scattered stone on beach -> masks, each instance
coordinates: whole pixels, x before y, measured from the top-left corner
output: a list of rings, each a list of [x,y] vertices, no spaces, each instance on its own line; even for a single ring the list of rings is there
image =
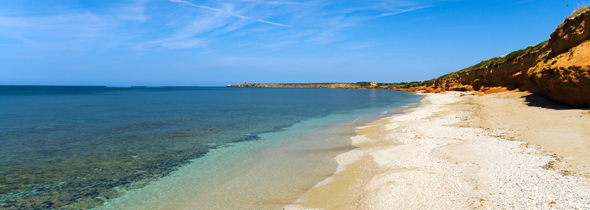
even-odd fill
[[[560,161],[558,156],[548,154],[537,146],[503,137],[505,131],[501,130],[483,128],[473,110],[474,104],[458,94],[428,94],[421,106],[402,115],[391,117],[359,128],[353,143],[358,149],[338,156],[339,170],[328,182],[310,191],[285,209],[590,209],[590,184],[588,178],[551,169],[554,164]],[[322,193],[334,193],[329,190],[339,185],[348,186],[349,197],[340,200],[320,201],[316,199]],[[355,165],[351,161],[364,159],[359,154],[370,157],[375,164],[370,164],[363,168],[351,168],[341,169],[341,166]],[[364,175],[354,181],[346,182],[346,177],[357,176]]]

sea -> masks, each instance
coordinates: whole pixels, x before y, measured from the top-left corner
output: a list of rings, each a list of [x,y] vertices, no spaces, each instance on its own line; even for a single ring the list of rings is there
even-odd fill
[[[331,176],[336,170],[335,156],[354,149],[350,140],[357,127],[378,119],[400,113],[419,102],[422,96],[399,91],[366,89],[192,87],[120,87],[84,86],[0,86],[0,209],[277,209],[292,202],[319,182]]]

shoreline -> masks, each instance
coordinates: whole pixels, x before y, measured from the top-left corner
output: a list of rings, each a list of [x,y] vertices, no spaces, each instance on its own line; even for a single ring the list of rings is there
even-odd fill
[[[260,134],[262,140],[237,143],[230,147],[212,150],[207,156],[194,160],[168,176],[149,184],[145,187],[124,193],[121,197],[112,200],[96,209],[110,209],[129,208],[142,209],[146,208],[169,209],[277,209],[292,202],[323,179],[332,176],[337,165],[333,158],[340,154],[355,149],[350,143],[349,138],[355,135],[356,127],[382,117],[395,115],[409,108],[413,104],[408,104],[398,107],[380,107],[356,110],[349,113],[339,113],[320,118],[312,118],[289,127],[282,131]],[[206,173],[198,169],[203,167],[208,168]]]
[[[291,202],[319,181],[330,175],[330,170],[325,170],[326,164],[337,167],[332,157],[352,149],[344,136],[335,136],[320,143],[300,141],[309,136],[319,137],[328,135],[311,126],[316,125],[332,132],[340,132],[331,125],[314,123],[311,125],[299,124],[284,131],[260,134],[261,140],[236,143],[229,147],[215,149],[209,152],[206,156],[196,159],[169,175],[153,182],[142,188],[126,192],[121,197],[114,199],[94,209],[235,209],[239,207],[246,209],[276,209]],[[294,169],[304,169],[305,173],[312,174],[311,178],[300,178],[295,175],[302,174]],[[316,145],[318,151],[308,151],[309,145]],[[276,138],[291,140],[277,144]],[[312,158],[317,161],[312,164],[305,164]],[[284,159],[299,159],[287,163]],[[309,133],[299,133],[298,130],[305,130]],[[302,153],[306,153],[303,158],[298,158]],[[267,175],[272,177],[261,179]]]
[[[519,92],[498,93],[482,96],[461,96],[457,91],[444,94],[427,94],[420,107],[409,110],[403,114],[385,118],[357,128],[357,135],[351,138],[356,149],[337,156],[338,170],[333,176],[321,182],[285,209],[407,209],[524,208],[590,208],[590,186],[588,178],[590,147],[584,146],[590,144],[590,137],[583,128],[590,128],[590,114],[587,110],[565,109],[556,109],[554,105],[542,101],[535,104],[530,102],[530,94]],[[564,137],[568,140],[560,144],[551,144],[555,139]],[[549,128],[560,123],[563,130],[558,132]]]

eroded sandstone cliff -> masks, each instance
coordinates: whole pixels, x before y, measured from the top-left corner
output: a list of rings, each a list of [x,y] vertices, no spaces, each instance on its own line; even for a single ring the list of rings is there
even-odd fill
[[[550,39],[537,48],[530,48],[522,55],[502,57],[501,62],[494,62],[474,68],[463,70],[445,77],[425,83],[421,89],[431,92],[437,92],[451,90],[473,90],[484,91],[494,87],[500,86],[513,89],[527,90],[547,97],[564,104],[576,107],[590,107],[590,10],[573,17],[566,19],[551,35]]]

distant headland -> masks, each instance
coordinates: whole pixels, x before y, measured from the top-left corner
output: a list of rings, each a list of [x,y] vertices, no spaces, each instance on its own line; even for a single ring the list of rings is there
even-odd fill
[[[489,59],[467,68],[447,74],[432,80],[396,83],[359,82],[355,83],[306,83],[284,84],[250,83],[246,82],[242,84],[228,85],[228,87],[287,87],[367,89],[385,89],[409,91],[416,91],[436,93],[448,91],[473,91],[477,94],[482,94],[510,90],[518,90],[527,91],[544,96],[560,103],[575,107],[590,107],[590,9],[584,7],[575,12],[569,17],[551,34],[550,39],[533,46],[512,52],[506,55]]]
[[[404,90],[420,84],[424,82],[422,81],[419,82],[415,82],[387,83],[365,82],[349,83],[253,83],[245,82],[242,84],[231,84],[225,87],[261,87],[284,88],[332,88],[355,89],[383,89]]]

